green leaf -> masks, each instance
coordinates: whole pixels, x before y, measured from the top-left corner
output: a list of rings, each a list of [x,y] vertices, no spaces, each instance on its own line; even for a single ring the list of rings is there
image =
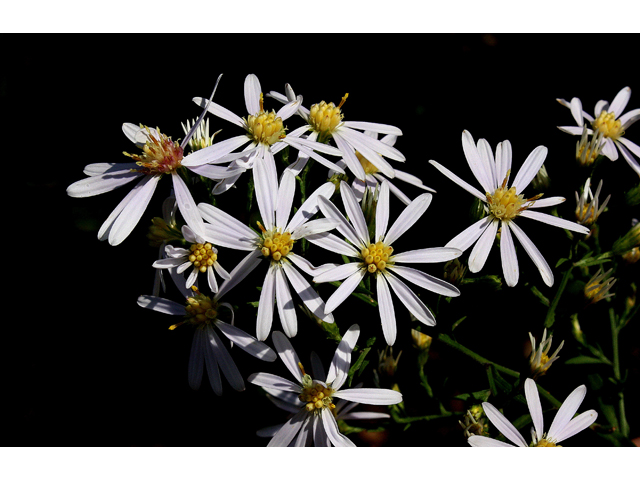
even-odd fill
[[[564,263],[570,259],[566,258],[560,258],[557,263],[556,262],[555,268],[557,268]]]
[[[489,399],[491,391],[488,389],[482,390],[475,392],[467,393],[458,395],[453,398],[465,401],[472,399],[475,402],[485,402]]]
[[[569,365],[592,364],[608,364],[603,360],[584,355],[580,355],[567,360],[565,364]]]

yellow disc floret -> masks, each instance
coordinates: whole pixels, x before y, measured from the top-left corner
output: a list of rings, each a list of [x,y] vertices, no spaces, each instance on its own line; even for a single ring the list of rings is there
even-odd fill
[[[269,231],[268,233],[258,221],[258,225],[263,233],[262,238],[262,242],[260,246],[261,251],[265,257],[270,257],[272,260],[277,262],[288,255],[292,249],[295,242],[291,237],[291,233],[289,231],[282,233],[276,230]]]
[[[603,136],[616,140],[624,133],[620,119],[616,120],[614,111],[610,113],[603,110],[599,116],[592,122],[593,129],[602,132]]]
[[[348,97],[348,93],[343,96],[340,104],[336,107],[332,102],[327,104],[325,101],[312,105],[310,109],[309,118],[308,122],[312,129],[318,133],[318,142],[324,143],[329,139],[335,129],[342,123],[343,115],[341,112],[341,108]]]
[[[263,95],[261,92],[260,97],[260,111],[253,115],[249,115],[245,122],[247,132],[249,137],[256,143],[260,143],[269,146],[274,144],[286,136],[282,119],[276,116],[275,111],[269,112],[265,112],[263,104]]]
[[[169,329],[172,330],[185,323],[191,324],[195,326],[201,326],[210,323],[216,319],[218,314],[217,310],[218,306],[216,301],[201,293],[195,285],[191,287],[195,295],[187,298],[187,303],[186,308],[185,319],[177,324],[171,326]]]
[[[534,202],[543,195],[539,194],[529,199],[525,199],[523,195],[518,195],[515,188],[516,187],[506,188],[506,183],[510,172],[508,172],[501,186],[492,193],[487,192],[486,196],[490,214],[495,218],[505,221],[511,220],[517,216],[523,211],[532,206]]]
[[[543,438],[534,446],[537,447],[561,447],[561,446],[556,444],[556,443],[549,441]]]
[[[189,260],[201,273],[205,273],[208,267],[212,267],[217,260],[217,252],[210,243],[201,244],[200,243],[190,245],[190,251]]]
[[[360,255],[363,261],[363,265],[369,273],[375,273],[379,271],[383,272],[388,265],[394,263],[389,261],[393,251],[393,247],[386,245],[380,241],[375,244],[370,244],[361,250]]]
[[[335,404],[333,403],[332,396],[335,391],[330,387],[324,385],[311,379],[310,375],[303,374],[302,384],[303,388],[298,398],[305,404],[305,409],[310,413],[314,413],[319,414],[323,409],[328,408],[331,410],[335,409]],[[302,371],[305,372],[300,365]]]
[[[160,133],[159,129],[156,129],[159,136],[158,138],[152,134],[149,128],[141,125],[141,128],[146,129],[148,139],[145,145],[142,147],[143,155],[123,153],[135,160],[143,173],[152,175],[165,173],[169,173],[181,167],[181,161],[183,157],[183,150],[177,142],[173,142],[170,137]]]
[[[374,165],[357,151],[354,152],[356,156],[360,162],[364,170],[365,174],[369,175],[379,172],[378,168]]]

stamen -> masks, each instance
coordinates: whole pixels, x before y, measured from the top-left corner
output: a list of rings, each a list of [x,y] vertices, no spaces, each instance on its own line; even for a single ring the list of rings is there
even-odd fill
[[[263,232],[263,240],[260,246],[262,254],[266,257],[271,257],[273,261],[277,262],[288,255],[291,251],[295,241],[291,239],[291,233],[289,232],[281,233],[274,230],[270,232],[267,232],[258,221],[259,226]]]

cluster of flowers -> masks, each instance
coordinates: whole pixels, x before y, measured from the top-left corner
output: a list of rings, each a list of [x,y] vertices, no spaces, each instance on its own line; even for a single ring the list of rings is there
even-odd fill
[[[386,414],[350,411],[358,403],[389,406],[403,401],[399,391],[377,388],[344,388],[359,333],[358,324],[345,331],[326,375],[316,355],[311,357],[311,375],[306,372],[289,340],[299,332],[291,286],[313,317],[332,324],[334,313],[368,275],[375,283],[383,336],[389,346],[395,343],[397,331],[392,291],[414,318],[428,326],[436,325],[433,313],[405,282],[449,298],[461,295],[456,286],[406,264],[427,264],[453,261],[472,246],[468,264],[470,272],[479,272],[485,264],[496,236],[500,231],[500,256],[506,285],[515,286],[520,278],[513,233],[550,287],[555,282],[551,267],[519,225],[519,216],[586,235],[608,201],[598,206],[598,191],[592,196],[588,183],[577,201],[582,217],[578,223],[540,212],[539,208],[561,204],[566,198],[530,196],[523,193],[542,169],[548,148],[537,146],[512,177],[512,148],[507,139],[493,149],[484,138],[476,142],[468,131],[462,133],[463,152],[481,191],[435,160],[430,164],[483,203],[485,215],[441,247],[422,247],[400,253],[393,244],[419,220],[431,204],[433,190],[416,177],[393,167],[391,162],[405,162],[405,156],[393,146],[401,130],[391,125],[345,120],[342,110],[347,94],[338,106],[323,101],[306,108],[288,84],[283,94],[274,91],[266,95],[284,106],[268,112],[257,76],[248,75],[244,87],[247,117],[241,117],[211,100],[197,97],[192,100],[204,110],[195,123],[183,125],[186,135],[180,144],[154,128],[124,124],[123,132],[142,152],[128,155],[134,162],[90,164],[83,171],[88,177],[69,186],[67,192],[72,197],[96,196],[137,180],[136,184],[101,226],[97,237],[117,246],[127,238],[142,217],[162,176],[170,175],[174,192],[165,202],[163,219],[155,218],[152,233],[162,241],[159,259],[152,266],[168,272],[187,302],[181,304],[160,296],[161,275],[152,295],[139,296],[139,306],[183,318],[176,326],[189,323],[195,327],[188,371],[189,386],[199,389],[205,368],[214,393],[222,395],[221,371],[234,390],[244,390],[244,379],[216,331],[250,355],[270,363],[279,356],[296,382],[267,373],[250,374],[248,381],[265,389],[273,403],[293,414],[285,424],[263,429],[259,434],[273,437],[269,446],[355,446],[338,428],[336,418],[387,418]],[[582,111],[579,99],[559,102],[570,108],[579,126],[561,129],[582,136],[578,156],[589,161],[601,152],[614,161],[618,150],[637,173],[640,168],[628,150],[640,156],[640,147],[620,136],[640,115],[637,109],[621,116],[631,91],[626,87],[616,97],[610,106],[599,101],[594,118]],[[528,379],[525,389],[535,427],[534,445],[551,446],[593,423],[597,414],[591,410],[571,421],[587,389],[579,387],[560,410],[547,436],[543,436],[541,408],[533,380]],[[249,226],[210,202],[196,203],[190,190],[196,182],[213,181],[211,196],[223,195],[249,170],[261,221]],[[221,299],[261,264],[267,264],[258,305],[255,337],[234,325],[234,308]],[[328,168],[327,180],[293,208],[300,175],[311,160]],[[346,263],[315,265],[294,249],[303,241],[352,260]],[[238,135],[217,143],[209,133],[208,112],[243,129]],[[488,403],[483,404],[488,417],[511,441],[526,447],[521,435]],[[230,272],[218,262],[218,247],[248,252]],[[304,276],[311,276],[313,283],[342,282],[325,302]],[[275,156],[289,146],[298,156],[278,174]],[[398,179],[425,191],[412,200],[391,181]],[[389,218],[391,193],[406,206],[394,221]],[[205,274],[212,296],[203,294],[197,286],[200,273]],[[300,127],[289,131],[283,123],[296,115],[303,121]],[[496,444],[486,437],[472,436],[469,443],[476,446]],[[284,334],[271,329],[276,309]],[[275,351],[264,342],[271,336]],[[348,171],[354,178],[350,184],[345,181]]]

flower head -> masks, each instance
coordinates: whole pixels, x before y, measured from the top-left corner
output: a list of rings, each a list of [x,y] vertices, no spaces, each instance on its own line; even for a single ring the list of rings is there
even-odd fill
[[[564,340],[550,357],[548,354],[551,348],[552,340],[551,334],[547,339],[547,331],[545,327],[542,339],[536,349],[536,340],[529,332],[532,350],[529,361],[531,373],[534,379],[545,374],[553,362],[559,358],[558,355],[564,344]]]
[[[599,183],[595,195],[591,192],[590,185],[591,178],[588,178],[583,189],[582,195],[578,195],[576,191],[576,205],[577,205],[575,213],[577,222],[583,225],[589,226],[595,223],[599,217],[601,213],[603,213],[611,197],[610,194],[600,206],[599,201],[599,196],[603,183],[603,179]]]

